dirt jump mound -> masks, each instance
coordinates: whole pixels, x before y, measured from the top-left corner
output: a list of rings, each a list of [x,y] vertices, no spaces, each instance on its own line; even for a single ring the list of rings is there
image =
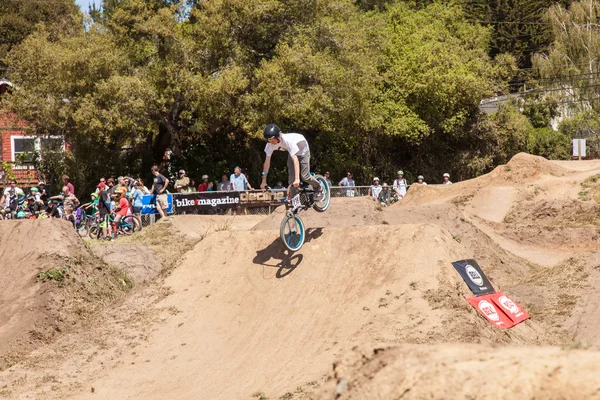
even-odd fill
[[[97,306],[96,302],[118,297],[121,293],[129,288],[131,283],[126,276],[113,269],[107,269],[104,264],[92,256],[69,222],[59,220],[2,221],[0,233],[0,305],[0,370],[15,363],[24,352],[49,341],[62,331],[68,330],[82,322]]]

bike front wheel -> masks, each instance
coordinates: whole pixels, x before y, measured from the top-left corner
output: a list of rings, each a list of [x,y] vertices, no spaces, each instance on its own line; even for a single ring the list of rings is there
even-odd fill
[[[330,204],[331,192],[330,188],[325,178],[321,175],[315,175],[315,178],[320,184],[323,195],[323,197],[319,202],[315,201],[313,205],[313,209],[319,212],[323,212],[327,210]]]
[[[281,222],[280,231],[280,237],[285,247],[292,252],[298,251],[303,245],[305,238],[305,232],[303,222],[297,215],[287,214]]]

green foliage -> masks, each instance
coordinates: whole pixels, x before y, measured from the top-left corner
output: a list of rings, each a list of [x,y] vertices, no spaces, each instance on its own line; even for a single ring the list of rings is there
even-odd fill
[[[79,19],[78,9],[73,0],[55,0],[49,1],[29,0],[7,1],[5,0],[0,2],[0,70],[6,66],[3,59],[12,48],[20,43],[35,30],[37,24],[45,24],[58,34],[58,32],[66,32],[70,31],[75,21]],[[0,71],[0,76],[3,75]]]
[[[65,267],[52,269],[45,271],[43,271],[37,274],[36,279],[43,282],[53,280],[57,282],[59,286],[63,286],[65,282],[65,278],[68,273],[68,269],[65,265]]]
[[[12,50],[7,61],[13,71],[11,79],[21,88],[3,99],[4,105],[36,126],[39,134],[63,135],[70,146],[70,153],[49,152],[38,159],[40,170],[75,176],[77,188],[96,180],[100,174],[145,174],[153,163],[161,163],[168,150],[172,170],[183,166],[193,177],[205,173],[215,177],[228,172],[237,164],[250,168],[251,176],[258,176],[264,156],[260,133],[265,123],[276,122],[285,130],[304,133],[311,143],[313,170],[330,170],[335,177],[350,169],[360,181],[375,174],[391,181],[397,167],[437,176],[449,171],[460,180],[489,170],[526,146],[529,122],[514,110],[502,110],[495,116],[482,115],[477,107],[482,98],[505,90],[517,64],[514,57],[506,53],[489,58],[490,29],[471,21],[462,6],[432,2],[359,1],[343,0],[318,1],[240,0],[189,1],[183,15],[180,1],[106,0],[103,11],[95,11],[88,29],[63,30],[58,34],[42,25]],[[285,158],[274,158],[274,180],[285,177]]]
[[[556,131],[549,127],[543,128],[534,128],[530,130],[527,146],[528,151],[532,154],[542,156],[549,159],[569,159],[571,147],[570,138],[561,132]]]

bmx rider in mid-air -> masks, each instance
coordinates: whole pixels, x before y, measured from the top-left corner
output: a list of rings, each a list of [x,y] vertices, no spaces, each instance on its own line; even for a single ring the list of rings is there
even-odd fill
[[[308,143],[303,135],[296,133],[282,133],[279,127],[274,124],[268,124],[264,130],[263,134],[268,143],[265,148],[266,158],[263,167],[261,189],[267,188],[267,179],[270,166],[270,162],[273,151],[279,150],[288,152],[288,159],[287,164],[289,179],[291,197],[295,196],[297,189],[300,185],[300,177],[304,183],[312,185],[314,192],[314,200],[318,202],[323,199],[323,192],[319,182],[310,172],[310,152]]]

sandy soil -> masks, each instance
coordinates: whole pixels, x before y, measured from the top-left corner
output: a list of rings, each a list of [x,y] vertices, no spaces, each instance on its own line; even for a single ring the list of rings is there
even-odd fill
[[[11,280],[0,289],[0,304],[12,304],[0,311],[0,344],[29,339],[25,333],[33,323],[52,328],[53,309],[60,310],[63,319],[76,321],[75,327],[30,345],[0,371],[0,397],[40,399],[89,398],[132,399],[269,399],[526,398],[598,398],[599,314],[600,254],[597,249],[600,211],[594,196],[600,195],[600,162],[552,162],[522,153],[485,176],[448,186],[412,187],[404,200],[386,209],[367,198],[335,198],[326,214],[307,211],[302,217],[308,229],[308,239],[301,251],[291,254],[283,250],[278,237],[282,209],[269,216],[177,216],[113,246],[89,249],[67,226],[15,224],[0,232],[0,259],[28,267],[1,269]],[[42,260],[72,264],[80,258],[85,265],[121,266],[138,284],[127,297],[103,297],[92,314],[95,323],[87,324],[58,297],[49,297],[40,287],[59,293],[65,289],[34,281]],[[491,326],[464,300],[472,295],[450,263],[461,258],[477,258],[495,288],[509,294],[529,311],[532,319],[502,333]],[[40,234],[35,246],[24,246],[30,236]]]

